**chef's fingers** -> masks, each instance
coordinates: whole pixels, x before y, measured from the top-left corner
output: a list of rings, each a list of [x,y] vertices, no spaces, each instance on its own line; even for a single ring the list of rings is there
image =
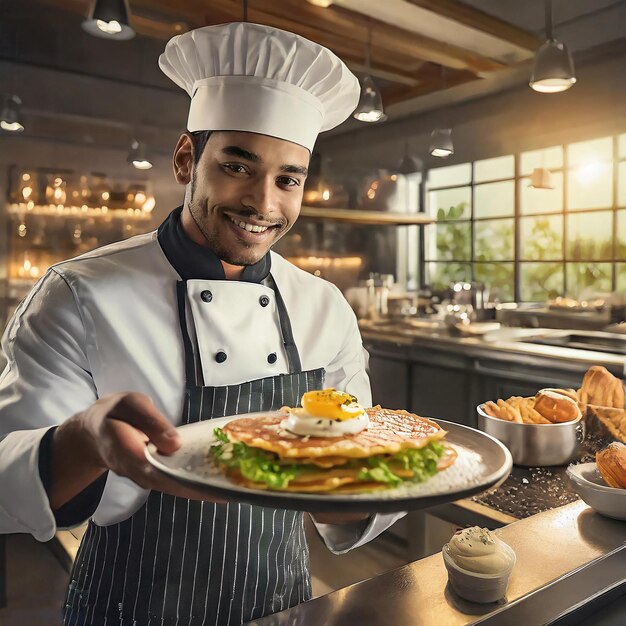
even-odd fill
[[[165,417],[158,410],[148,395],[135,392],[130,393],[120,394],[109,409],[107,417],[127,423],[145,434],[161,453],[170,454],[177,450],[180,446],[180,439],[176,430]]]

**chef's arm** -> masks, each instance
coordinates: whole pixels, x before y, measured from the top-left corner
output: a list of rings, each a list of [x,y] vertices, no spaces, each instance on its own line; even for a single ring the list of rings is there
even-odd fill
[[[131,480],[144,489],[158,491],[184,498],[214,502],[224,502],[221,498],[214,496],[207,490],[185,485],[154,468],[145,458],[145,447],[148,442],[153,443],[162,454],[171,454],[181,445],[177,431],[159,411],[149,397],[140,393],[122,393],[104,396],[84,411],[67,420],[56,429],[53,439],[52,464],[52,475],[49,497],[52,510],[57,509],[76,496],[108,470]]]

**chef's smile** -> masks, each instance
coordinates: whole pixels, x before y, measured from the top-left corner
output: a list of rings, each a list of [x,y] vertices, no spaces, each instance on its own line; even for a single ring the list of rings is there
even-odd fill
[[[244,242],[254,244],[263,242],[274,238],[281,228],[281,223],[271,223],[260,221],[251,220],[243,216],[238,215],[225,212],[224,217],[229,223],[230,228],[235,234],[235,236]]]

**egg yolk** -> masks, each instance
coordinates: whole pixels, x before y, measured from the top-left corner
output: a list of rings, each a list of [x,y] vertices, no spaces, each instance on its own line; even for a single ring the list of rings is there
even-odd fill
[[[338,391],[332,388],[327,389],[307,392],[302,396],[302,406],[309,414],[329,419],[338,419],[343,421],[357,417],[363,412],[363,409],[358,403],[355,397],[345,392]]]

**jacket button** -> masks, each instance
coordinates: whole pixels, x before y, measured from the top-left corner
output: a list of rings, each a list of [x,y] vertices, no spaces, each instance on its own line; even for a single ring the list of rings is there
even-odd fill
[[[276,353],[272,353],[268,355],[267,359],[268,363],[273,364],[277,361],[277,355]]]
[[[268,296],[266,295],[262,295],[259,300],[260,303],[262,307],[266,307],[269,304],[270,300]]]
[[[227,360],[227,355],[224,351],[220,351],[216,353],[215,357],[215,361],[218,363],[222,363]]]
[[[207,290],[203,290],[200,295],[202,300],[205,302],[211,302],[213,298],[211,291]]]

